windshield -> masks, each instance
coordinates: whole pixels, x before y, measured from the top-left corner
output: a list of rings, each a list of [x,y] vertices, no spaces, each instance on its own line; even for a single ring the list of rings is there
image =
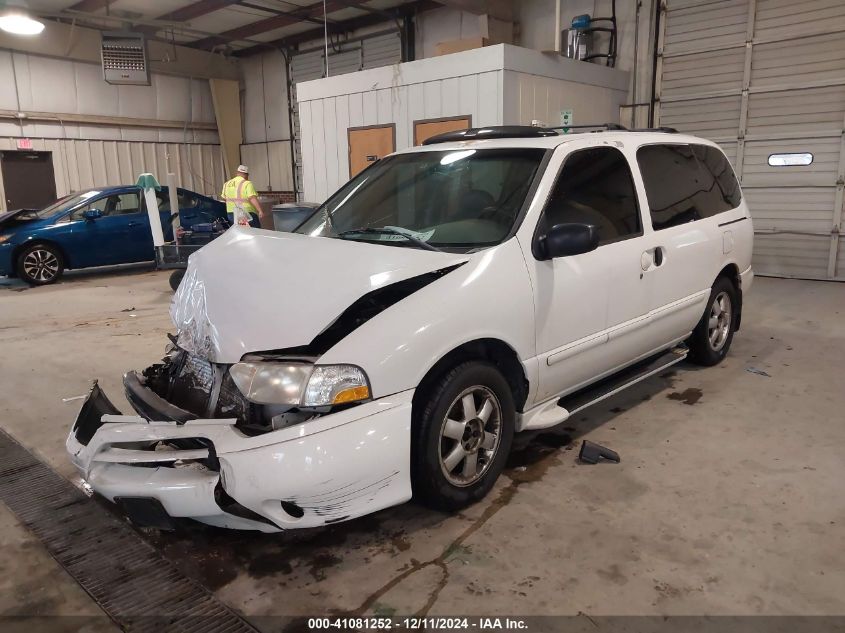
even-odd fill
[[[391,245],[467,250],[498,244],[510,234],[545,153],[543,149],[523,149],[453,150],[422,152],[392,156],[378,162],[355,177],[326,202],[296,232],[310,235],[379,242]]]
[[[99,190],[89,190],[89,191],[73,193],[59,199],[50,205],[40,210],[34,210],[27,213],[27,215],[33,218],[47,218],[63,210],[69,209],[78,205],[101,193]]]

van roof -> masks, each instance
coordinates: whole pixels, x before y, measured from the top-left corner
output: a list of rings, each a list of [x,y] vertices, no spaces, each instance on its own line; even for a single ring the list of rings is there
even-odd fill
[[[631,130],[621,129],[595,129],[585,130],[581,128],[569,133],[559,133],[549,128],[536,128],[528,126],[492,126],[488,128],[474,128],[462,131],[467,134],[447,133],[427,140],[424,145],[400,150],[396,154],[430,151],[440,151],[456,149],[535,148],[552,149],[562,145],[578,141],[591,140],[601,144],[609,142],[634,143],[638,145],[657,143],[681,144],[691,143],[717,146],[712,141],[666,129]],[[492,131],[492,134],[480,134],[475,131]],[[519,133],[507,133],[516,128],[520,129]]]

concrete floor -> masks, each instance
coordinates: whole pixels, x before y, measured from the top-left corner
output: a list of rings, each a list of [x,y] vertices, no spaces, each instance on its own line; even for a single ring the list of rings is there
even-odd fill
[[[703,370],[684,364],[608,400],[560,428],[521,439],[507,470],[487,500],[452,517],[409,504],[326,529],[278,535],[229,532],[195,525],[177,533],[144,533],[147,539],[229,605],[246,615],[314,615],[328,612],[504,615],[513,614],[845,614],[845,498],[842,493],[845,437],[845,285],[758,278],[729,358],[719,367]],[[78,274],[53,287],[28,289],[16,282],[0,282],[0,425],[64,476],[75,479],[62,444],[80,402],[62,400],[84,394],[95,377],[119,407],[129,408],[119,394],[122,371],[145,366],[161,357],[169,327],[167,274],[142,270],[108,274]],[[96,613],[96,607],[35,541],[0,504],[0,614]],[[576,439],[583,436],[620,451],[622,464],[578,465]]]

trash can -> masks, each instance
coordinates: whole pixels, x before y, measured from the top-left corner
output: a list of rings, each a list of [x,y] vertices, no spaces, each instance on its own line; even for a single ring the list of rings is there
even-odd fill
[[[298,203],[284,203],[273,206],[272,209],[274,228],[277,231],[290,232],[294,230],[312,215],[319,205],[317,203],[303,202]]]

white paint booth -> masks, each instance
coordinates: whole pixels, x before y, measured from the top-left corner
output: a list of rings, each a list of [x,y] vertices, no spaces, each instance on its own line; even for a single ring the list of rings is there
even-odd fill
[[[529,125],[535,119],[553,127],[561,125],[561,112],[571,110],[574,124],[619,122],[619,107],[627,98],[628,72],[504,44],[296,84],[301,131],[304,199],[322,202],[350,178],[350,134],[359,130],[392,126],[393,147],[398,150],[413,146],[416,128],[421,124],[459,118],[467,121],[471,127],[511,124]]]

